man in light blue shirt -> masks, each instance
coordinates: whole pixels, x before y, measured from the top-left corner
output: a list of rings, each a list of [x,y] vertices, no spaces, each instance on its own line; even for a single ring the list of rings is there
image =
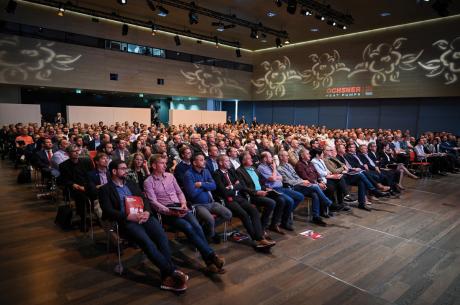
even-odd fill
[[[279,173],[276,168],[276,164],[273,162],[273,158],[270,152],[264,151],[261,155],[261,163],[257,169],[262,178],[262,182],[266,188],[272,189],[280,193],[282,193],[287,205],[282,217],[281,223],[281,227],[287,230],[293,231],[292,220],[292,214],[295,209],[304,198],[304,195],[298,192],[288,188],[283,187],[283,178]]]

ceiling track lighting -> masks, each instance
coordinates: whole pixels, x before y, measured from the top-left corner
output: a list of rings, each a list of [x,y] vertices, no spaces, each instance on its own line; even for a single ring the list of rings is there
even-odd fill
[[[203,7],[197,5],[193,2],[188,2],[181,0],[155,0],[154,2],[158,4],[157,6],[157,10],[159,7],[158,5],[169,6],[188,11],[188,12],[192,11],[194,13],[215,19],[226,24],[231,24],[244,27],[251,29],[255,29],[259,32],[263,32],[277,37],[285,38],[289,35],[286,31],[282,31],[264,26],[262,23],[256,23],[243,19],[239,18],[234,14],[227,14],[216,11]]]
[[[295,13],[297,5],[301,5],[300,14],[307,16],[315,15],[316,18],[322,21],[329,20],[333,20],[338,24],[342,24],[348,27],[354,22],[353,18],[350,14],[341,12],[334,9],[330,5],[322,3],[318,0],[285,0],[279,2],[283,2],[287,3],[287,9],[288,13],[293,14]],[[452,1],[450,0],[436,0],[439,1]]]
[[[58,10],[58,16],[63,17],[64,15],[65,9],[63,5],[64,4],[60,4]]]
[[[118,4],[122,5],[126,5],[127,4],[127,0],[117,0]]]
[[[85,15],[91,20],[96,21],[94,20],[104,19],[113,21],[119,24],[123,33],[127,34],[128,36],[129,26],[133,26],[140,27],[152,32],[154,36],[155,31],[159,31],[176,35],[192,38],[200,42],[204,41],[214,43],[214,36],[202,34],[190,31],[189,29],[177,28],[156,23],[151,20],[143,20],[130,17],[111,12],[106,12],[78,5],[73,2],[67,1],[64,6],[66,12],[73,12]],[[21,0],[25,2],[38,4],[49,8],[58,9],[61,3],[54,0]],[[240,42],[219,38],[219,44],[235,48],[241,48]],[[18,1],[10,0],[5,8],[10,13],[14,13]],[[224,27],[234,27],[231,22]],[[153,24],[155,27],[154,31],[152,28]],[[159,2],[158,0],[154,2]]]
[[[15,13],[17,6],[17,2],[13,0],[9,0],[6,7],[5,6],[5,11],[9,14],[15,14]]]
[[[157,15],[162,17],[166,17],[169,13],[169,11],[167,9],[160,5],[161,6],[157,6],[158,11]]]

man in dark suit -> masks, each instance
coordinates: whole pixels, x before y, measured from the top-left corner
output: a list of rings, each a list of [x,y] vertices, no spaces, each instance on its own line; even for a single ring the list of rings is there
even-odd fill
[[[32,159],[32,164],[40,170],[42,174],[45,178],[50,178],[53,173],[57,176],[59,172],[53,170],[51,166],[51,159],[53,155],[56,150],[53,146],[53,144],[50,138],[46,138],[43,142],[41,150],[35,153]]]
[[[259,124],[257,121],[256,117],[254,115],[253,120],[251,126],[254,128],[258,126]]]
[[[264,231],[269,226],[270,216],[273,213],[269,229],[280,234],[285,234],[285,232],[280,229],[279,226],[283,212],[287,203],[285,201],[283,197],[272,192],[270,193],[263,189],[257,171],[253,166],[251,153],[245,151],[242,156],[242,165],[238,168],[237,173],[240,180],[244,183],[246,187],[245,191],[250,195],[251,203],[264,209],[263,210],[261,221]]]
[[[127,143],[126,142],[124,139],[117,139],[115,143],[117,147],[113,152],[113,159],[118,159],[123,161],[127,161],[129,157],[130,153],[129,152],[126,148]]]
[[[92,171],[88,172],[87,179],[88,177],[88,188],[87,192],[89,196],[92,200],[96,200],[98,197],[98,191],[103,185],[107,184],[110,179],[110,174],[108,171],[108,156],[104,153],[98,153],[93,160],[96,168]]]
[[[172,261],[167,237],[160,224],[152,215],[150,204],[146,199],[136,183],[126,180],[127,172],[127,166],[125,162],[120,160],[116,160],[111,162],[109,169],[111,176],[110,182],[101,187],[100,192],[100,199],[103,211],[103,218],[117,222],[120,228],[120,232],[139,245],[152,263],[159,268],[162,280],[160,288],[175,291],[185,291],[187,288],[186,283],[189,276],[178,270]],[[126,213],[125,206],[126,198],[130,196],[134,196],[141,199],[144,205],[142,212],[134,213]]]
[[[79,158],[79,150],[78,146],[74,144],[70,144],[66,149],[69,159],[63,162],[59,166],[59,170],[60,174],[59,178],[60,182],[69,192],[71,197],[75,199],[77,214],[81,217],[80,230],[85,231],[87,227],[85,223],[86,216],[85,213],[85,205],[88,203],[87,198],[85,193],[87,189],[87,173],[93,169],[92,162],[88,159]]]
[[[267,249],[275,245],[275,242],[269,241],[265,239],[258,210],[247,201],[247,199],[242,196],[241,192],[244,192],[246,188],[244,184],[237,176],[236,172],[231,168],[231,164],[228,156],[224,155],[221,155],[216,159],[220,168],[213,173],[213,177],[216,183],[216,194],[225,201],[227,209],[228,207],[236,217],[240,218],[248,233],[255,242],[255,249]]]
[[[99,133],[95,132],[93,136],[93,139],[88,142],[88,147],[87,147],[89,151],[94,151],[98,149],[101,144],[101,141]]]
[[[242,115],[240,121],[239,119],[239,124],[246,124],[246,121],[244,115]]]

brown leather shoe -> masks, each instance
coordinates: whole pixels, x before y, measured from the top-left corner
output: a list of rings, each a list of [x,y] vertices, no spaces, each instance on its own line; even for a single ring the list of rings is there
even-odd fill
[[[187,288],[186,284],[179,279],[172,276],[167,276],[162,282],[160,288],[164,290],[168,290],[178,292],[182,292],[186,290]]]
[[[261,239],[263,240],[256,241],[256,248],[268,248],[273,247],[276,243],[276,242],[265,240],[267,239]]]
[[[272,225],[269,227],[269,231],[270,230],[279,234],[283,235],[287,234],[283,231],[282,231],[278,225]]]

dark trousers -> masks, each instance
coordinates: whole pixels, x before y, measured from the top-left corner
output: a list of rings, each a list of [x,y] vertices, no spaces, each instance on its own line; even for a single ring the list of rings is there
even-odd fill
[[[81,219],[82,226],[86,218],[85,210],[85,206],[88,207],[88,199],[85,193],[72,189],[70,191],[70,196],[75,200],[76,206],[76,211],[77,215],[79,215]]]
[[[186,235],[188,239],[198,250],[206,262],[214,253],[213,249],[209,245],[207,241],[201,226],[196,218],[193,213],[189,212],[185,216],[181,218],[179,217],[163,215],[162,218],[164,223],[173,227],[173,228],[182,232]]]
[[[250,235],[252,239],[257,241],[261,240],[263,235],[263,231],[260,216],[260,214],[257,209],[252,205],[244,198],[240,196],[234,196],[232,202],[226,201],[226,207],[232,212],[233,216],[240,218],[249,235]]]
[[[340,178],[342,179],[327,179],[327,188],[325,191],[325,193],[331,201],[335,201],[334,198],[334,194],[336,194],[337,200],[336,204],[341,205],[343,204],[343,200],[345,195],[348,193],[347,189],[347,185],[344,178]]]
[[[268,197],[256,196],[251,196],[251,203],[260,208],[262,208],[261,223],[263,229],[265,229],[269,226],[270,218],[273,212],[272,220],[272,224],[275,220],[275,224],[279,223],[282,213],[282,209],[284,206],[284,201],[280,201],[279,205],[282,205],[282,208],[276,211],[277,215],[275,215],[275,208],[278,204],[278,202]]]
[[[172,274],[176,268],[171,259],[171,254],[168,242],[168,239],[157,219],[150,217],[147,222],[141,224],[129,221],[122,227],[123,234],[124,232],[130,241],[131,240],[138,244],[139,246],[147,256],[152,263],[159,268],[162,279]]]
[[[375,188],[371,183],[366,177],[363,173],[363,175],[359,174],[355,174],[357,175],[344,175],[346,183],[350,185],[354,185],[358,186],[358,201],[360,205],[365,204],[366,200],[367,189],[368,190],[374,190]]]

